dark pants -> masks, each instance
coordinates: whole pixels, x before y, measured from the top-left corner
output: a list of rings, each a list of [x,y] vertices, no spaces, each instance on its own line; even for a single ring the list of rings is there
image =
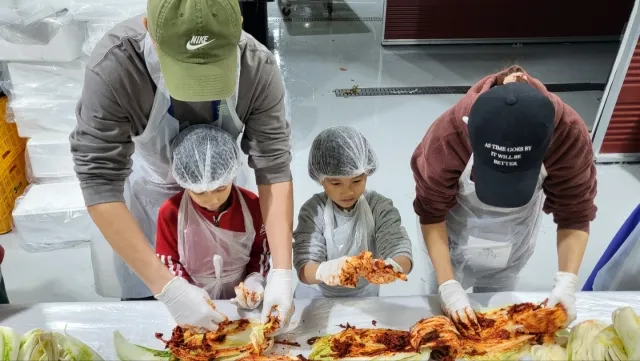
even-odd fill
[[[154,301],[156,300],[154,296],[148,296],[150,297],[138,298],[122,298],[121,301]]]
[[[0,304],[9,304],[9,300],[7,295],[6,286],[5,288],[4,278],[2,278],[0,282]]]
[[[252,35],[257,40],[268,48],[270,47],[268,40],[268,28],[267,5],[268,0],[249,0],[247,1],[241,1],[240,5],[243,18],[243,25],[242,23],[243,30]]]

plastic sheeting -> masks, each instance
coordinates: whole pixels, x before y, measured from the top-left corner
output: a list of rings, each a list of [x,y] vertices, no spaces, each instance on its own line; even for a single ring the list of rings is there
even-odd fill
[[[146,12],[146,0],[102,0],[98,1],[86,0],[71,0],[70,10],[76,21],[86,21],[87,31],[87,37],[82,47],[83,52],[87,55],[90,55],[93,49],[103,36],[107,32],[118,23],[133,17],[141,15]]]
[[[90,55],[94,48],[104,35],[122,20],[104,20],[102,21],[94,21],[86,23],[87,31],[87,38],[83,44],[82,49],[86,56]]]
[[[70,148],[70,143],[68,137],[54,139],[44,138],[32,138],[27,141],[27,158],[29,166],[28,176],[30,183],[49,183],[76,180],[76,175],[74,171],[74,164]]]
[[[55,137],[66,138],[76,125],[75,108],[82,92],[84,78],[85,64],[84,58],[80,58],[71,62],[65,63],[36,62],[32,63],[9,63],[7,67],[9,80],[5,82],[5,86],[10,92],[9,108],[11,116],[9,120],[16,122],[20,136],[25,138],[38,137]]]
[[[88,242],[94,225],[86,209],[79,182],[67,182],[63,183],[35,184],[28,187],[24,195],[17,200],[13,213],[14,227],[20,238],[22,247],[28,251],[33,252],[46,251],[68,247],[83,243]]]
[[[97,1],[91,0],[71,0],[69,8],[76,21],[87,21],[91,22],[96,21],[112,20],[121,21],[145,13],[147,4],[146,0],[101,0]]]
[[[62,26],[64,24],[57,18],[67,13],[67,1],[63,0],[16,0],[9,2],[6,0],[0,2],[0,37],[6,41],[15,44],[44,45],[48,44]]]
[[[46,61],[67,62],[82,56],[82,47],[86,34],[85,23],[74,21],[73,15],[60,5],[54,5],[43,2],[27,2],[24,8],[4,7],[0,5],[0,61]]]
[[[61,331],[66,327],[68,333],[92,346],[105,360],[116,360],[112,337],[114,331],[118,330],[132,342],[154,348],[162,348],[163,344],[155,338],[155,333],[160,332],[169,337],[174,324],[165,306],[158,302],[144,301],[138,302],[90,303],[61,303],[26,306],[8,305],[0,307],[0,316],[3,326],[13,327],[22,334],[35,327]],[[342,331],[340,324],[348,323],[356,327],[371,328],[374,319],[378,328],[408,329],[421,318],[440,314],[438,296],[422,297],[295,300],[295,312],[288,332],[281,338],[300,343],[301,347],[275,346],[274,351],[296,355],[301,354],[307,356],[311,347],[306,342],[309,338]],[[589,318],[611,323],[611,314],[616,308],[629,305],[640,311],[640,292],[589,292],[577,294],[578,323]],[[540,302],[548,295],[544,293],[509,292],[496,294],[471,294],[472,305],[477,308],[492,308],[519,302]],[[216,301],[217,308],[231,318],[243,317],[259,318],[260,312],[256,310],[239,315],[236,308],[227,301]]]

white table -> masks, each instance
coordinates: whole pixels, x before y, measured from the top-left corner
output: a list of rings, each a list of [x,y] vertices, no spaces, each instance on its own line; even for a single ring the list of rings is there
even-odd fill
[[[68,333],[87,343],[107,360],[117,360],[112,343],[112,333],[117,329],[132,342],[155,348],[162,348],[163,344],[154,338],[156,332],[164,333],[168,339],[175,324],[164,306],[158,302],[137,302],[87,303],[53,303],[30,305],[0,305],[0,325],[12,327],[23,333],[35,327],[60,331],[66,327]],[[341,331],[339,325],[348,323],[361,328],[374,327],[371,321],[376,320],[377,327],[408,329],[421,318],[441,314],[438,298],[434,296],[420,297],[386,297],[374,298],[295,300],[296,310],[288,332],[282,339],[299,342],[301,347],[278,346],[277,352],[308,355],[310,348],[305,341],[312,337]],[[577,295],[578,320],[595,319],[611,323],[611,312],[620,306],[633,306],[640,314],[640,292],[584,292]],[[500,307],[507,304],[523,302],[541,302],[547,297],[546,293],[507,292],[494,294],[470,294],[475,309]],[[234,306],[226,301],[217,301],[217,308],[232,318],[240,317]],[[242,314],[242,317],[259,318],[259,311]]]

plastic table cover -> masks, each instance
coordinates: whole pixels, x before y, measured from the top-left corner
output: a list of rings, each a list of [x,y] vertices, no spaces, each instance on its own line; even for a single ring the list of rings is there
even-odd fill
[[[69,334],[78,338],[92,347],[107,360],[117,360],[112,340],[114,331],[118,330],[131,341],[151,348],[162,348],[163,344],[154,337],[156,332],[163,333],[168,339],[175,324],[164,305],[158,302],[143,301],[137,302],[85,303],[62,303],[38,304],[30,306],[14,305],[0,306],[0,325],[12,327],[22,334],[35,327],[60,331],[66,329]],[[419,319],[441,314],[438,297],[434,296],[418,297],[388,297],[348,299],[323,299],[295,300],[296,311],[292,319],[288,332],[278,338],[300,343],[300,347],[278,345],[273,351],[296,355],[300,354],[307,356],[311,350],[307,340],[313,337],[341,331],[340,324],[348,324],[363,328],[388,328],[408,330]],[[583,292],[577,294],[578,322],[589,319],[611,323],[611,312],[619,307],[631,306],[640,311],[640,292]],[[492,294],[470,294],[473,307],[479,309],[500,307],[508,304],[524,302],[541,302],[547,297],[547,293],[507,292]],[[216,301],[216,307],[233,319],[238,317],[259,318],[259,310],[239,314],[235,307],[227,301]]]

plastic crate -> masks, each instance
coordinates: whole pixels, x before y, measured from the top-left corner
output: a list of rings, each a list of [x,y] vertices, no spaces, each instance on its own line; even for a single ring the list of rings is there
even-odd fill
[[[25,150],[22,150],[13,160],[4,167],[0,167],[0,235],[11,231],[12,225],[12,211],[16,200],[24,191],[28,184],[25,169]]]
[[[6,115],[7,97],[2,97],[0,97],[0,169],[4,168],[14,160],[18,154],[24,150],[26,146],[26,139],[20,138],[17,131],[17,127],[15,123],[6,123]]]

